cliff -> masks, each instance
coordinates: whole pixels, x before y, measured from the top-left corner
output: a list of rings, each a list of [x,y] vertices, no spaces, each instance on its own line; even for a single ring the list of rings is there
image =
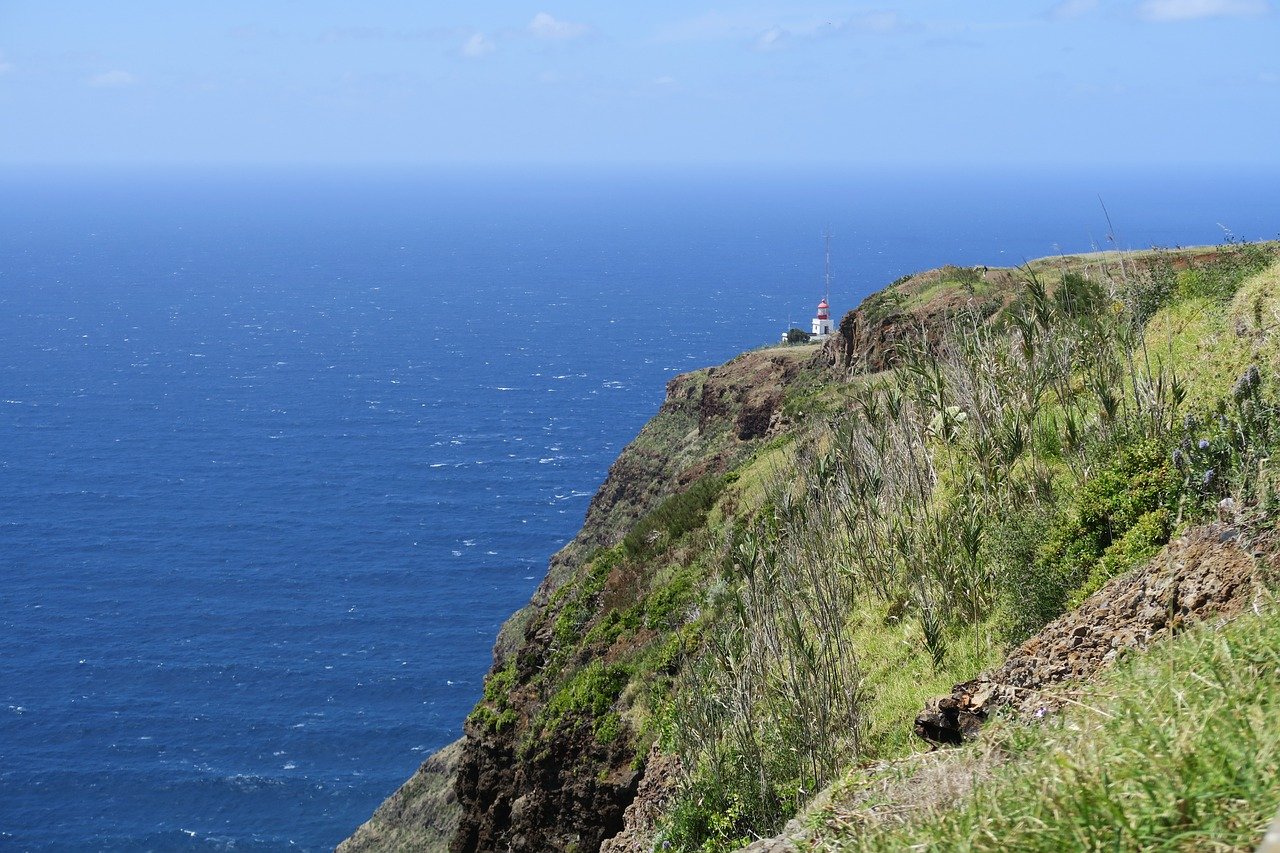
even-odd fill
[[[1160,598],[1148,595],[1166,544],[1227,511],[1241,537],[1261,543],[1280,489],[1272,483],[1278,307],[1273,246],[1230,245],[1214,249],[1044,259],[1018,270],[949,267],[902,278],[847,315],[825,346],[768,348],[671,380],[663,406],[612,466],[577,537],[555,556],[532,601],[502,627],[484,696],[466,722],[462,740],[433,757],[340,849],[567,850],[732,849],[773,833],[807,804],[813,822],[856,811],[866,767],[896,767],[924,745],[912,731],[946,742],[968,742],[1011,693],[1033,689],[1013,675],[1044,645],[1053,683],[1085,683],[1128,649],[1158,643]],[[1206,565],[1236,567],[1229,604],[1212,588],[1176,624],[1233,612],[1271,577],[1225,558]],[[1136,612],[1131,620],[1071,622],[1075,606],[1087,614]],[[823,837],[848,840],[835,820]]]

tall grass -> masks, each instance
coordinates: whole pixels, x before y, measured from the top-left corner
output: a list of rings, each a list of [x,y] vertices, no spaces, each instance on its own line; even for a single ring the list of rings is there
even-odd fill
[[[1161,260],[1068,274],[1052,289],[1028,270],[1019,297],[997,318],[962,310],[953,315],[938,347],[924,333],[902,347],[895,372],[848,388],[848,404],[772,484],[761,516],[732,531],[704,647],[687,668],[669,709],[668,746],[680,754],[688,775],[664,837],[680,849],[717,850],[775,829],[802,801],[866,754],[868,709],[876,700],[854,637],[853,617],[874,600],[890,624],[903,626],[940,673],[953,662],[987,659],[1062,611],[1073,595],[1146,557],[1185,519],[1202,516],[1225,494],[1253,503],[1270,489],[1267,468],[1276,414],[1274,380],[1255,368],[1213,413],[1185,413],[1186,392],[1174,365],[1147,348],[1145,322],[1169,302],[1208,291],[1223,299],[1272,257],[1253,246],[1230,243],[1208,267],[1177,274]]]
[[[1106,713],[1073,707],[1054,723],[1032,728],[1008,722],[990,734],[1008,760],[978,785],[968,800],[896,826],[866,822],[859,833],[840,841],[829,839],[828,848],[880,850],[931,849],[963,851],[1160,850],[1253,850],[1280,803],[1275,771],[1280,764],[1280,613],[1273,609],[1258,615],[1249,614],[1224,628],[1199,629],[1113,671],[1081,702]]]

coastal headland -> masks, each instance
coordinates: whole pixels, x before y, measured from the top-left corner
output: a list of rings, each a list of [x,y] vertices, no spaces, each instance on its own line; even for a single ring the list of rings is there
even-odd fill
[[[1275,526],[1280,491],[1280,250],[1275,243],[1227,243],[1218,247],[1047,257],[1017,268],[945,267],[900,278],[849,311],[823,344],[765,347],[670,381],[662,407],[612,465],[576,537],[555,556],[532,600],[502,627],[485,688],[459,739],[430,758],[339,850],[576,851],[866,849],[968,845],[975,849],[1145,848],[1163,843],[1251,850],[1280,805],[1272,774],[1280,751],[1280,615],[1273,603],[1280,562]]]

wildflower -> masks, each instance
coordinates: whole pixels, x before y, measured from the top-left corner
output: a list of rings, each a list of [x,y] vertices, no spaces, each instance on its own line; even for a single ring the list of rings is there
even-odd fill
[[[1193,415],[1188,413],[1184,417],[1184,423],[1183,421],[1184,430],[1188,433],[1192,433],[1198,428],[1199,424],[1198,419]]]
[[[1202,451],[1209,449],[1210,443],[1207,439],[1200,439],[1197,443],[1198,449]]]
[[[1186,459],[1181,449],[1175,449],[1172,454],[1172,461],[1175,467],[1180,469],[1186,466]]]
[[[1216,473],[1213,468],[1209,468],[1203,473],[1202,482],[1203,486],[1207,487],[1213,484],[1216,478]]]
[[[1253,394],[1259,386],[1261,382],[1260,372],[1255,364],[1251,366],[1242,374],[1232,388],[1232,395],[1238,402]]]

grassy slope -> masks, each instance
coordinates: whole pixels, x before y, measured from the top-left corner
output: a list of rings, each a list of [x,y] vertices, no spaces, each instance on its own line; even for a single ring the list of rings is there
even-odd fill
[[[862,804],[867,822],[847,822],[845,833],[830,833],[823,842],[825,849],[1001,851],[1253,849],[1280,805],[1276,774],[1280,761],[1280,610],[1272,608],[1259,614],[1249,613],[1224,628],[1205,626],[1172,639],[1108,672],[1059,717],[1042,725],[1003,723],[982,742],[946,756],[950,771],[979,775],[974,792],[955,807],[927,810],[902,824],[874,818],[875,800]]]
[[[910,734],[910,721],[925,699],[947,691],[952,683],[966,679],[998,659],[1001,649],[988,640],[997,631],[952,629],[943,658],[935,663],[922,653],[918,624],[890,617],[883,602],[868,599],[849,614],[848,624],[863,667],[861,686],[869,698],[864,719],[866,730],[861,752],[863,760],[902,757],[920,749]],[[1280,264],[1248,279],[1229,302],[1189,294],[1160,309],[1146,328],[1154,371],[1161,361],[1174,365],[1187,390],[1187,410],[1202,410],[1229,392],[1232,384],[1251,363],[1275,364],[1280,338],[1275,332],[1280,313]],[[903,282],[879,299],[896,310],[917,309],[953,295],[958,286],[970,295],[1007,302],[1009,294],[979,281],[977,285],[966,271],[945,270],[929,279]],[[1032,263],[1029,270],[1053,287],[1069,271],[1116,279],[1124,275],[1112,253],[1084,257],[1049,259]],[[770,461],[775,471],[802,463],[779,455]],[[803,396],[809,400],[837,394],[835,389],[812,389]],[[1177,273],[1177,286],[1195,292],[1185,270]],[[762,493],[757,489],[747,514],[759,508]],[[1004,287],[1017,286],[1011,278],[992,277]],[[984,642],[968,642],[973,634],[989,638]],[[760,479],[752,473],[745,473],[746,483]],[[1133,264],[1145,259],[1129,257],[1124,263]],[[709,843],[705,849],[720,849],[721,843]],[[898,841],[887,841],[886,849],[894,849]],[[1137,558],[1150,552],[1136,550]]]
[[[591,554],[587,551],[621,533],[601,526],[596,540],[583,542],[572,570],[566,561],[533,625],[553,640],[535,675],[520,674],[521,692],[541,698],[516,706],[507,700],[517,693],[513,665],[493,675],[472,721],[494,732],[516,726],[523,751],[536,751],[539,739],[557,727],[584,726],[603,744],[625,736],[638,760],[655,740],[669,743],[669,732],[685,724],[670,701],[693,663],[709,652],[707,644],[731,603],[727,543],[777,498],[778,483],[792,481],[828,443],[827,416],[849,409],[852,394],[867,380],[839,383],[832,374],[806,368],[787,382],[782,410],[789,422],[785,431],[742,457],[713,482],[694,479],[682,488],[701,488],[702,498],[659,506],[631,527],[643,534]],[[897,603],[867,596],[845,613],[845,629],[858,653],[864,702],[858,761],[898,759],[918,751],[909,723],[923,702],[999,660],[1002,613],[991,613],[982,624],[946,626],[945,649],[936,662],[925,652],[920,620],[901,616]],[[1278,347],[1280,265],[1246,281],[1230,302],[1191,296],[1160,309],[1148,324],[1148,349],[1153,360],[1176,364],[1188,387],[1188,407],[1206,406],[1226,392],[1245,366],[1259,361],[1274,366]],[[927,310],[940,303],[963,304],[966,300],[1008,305],[1022,288],[1014,271],[992,270],[985,275],[951,268],[901,281],[870,300],[878,310]],[[727,439],[717,433],[691,440],[698,422],[693,412],[678,411],[648,426],[637,440],[636,449],[657,459],[677,447],[678,462],[661,470],[688,470]],[[1036,261],[1026,268],[1053,288],[1070,271],[1112,280],[1124,276],[1114,253]],[[701,818],[723,821],[703,849],[730,849],[741,832],[729,802],[703,804]],[[944,468],[943,503],[957,497]],[[690,388],[701,389],[708,372],[689,377]],[[798,361],[809,348],[796,348],[781,357]],[[857,770],[841,784],[857,787]],[[517,619],[521,634],[529,623]]]
[[[949,658],[933,669],[901,628],[886,632],[870,611],[854,617],[870,624],[860,635],[873,695],[870,729],[887,734],[871,739],[868,757],[890,760],[873,770],[854,769],[823,798],[823,804],[852,798],[883,780],[875,774],[905,777],[915,773],[917,760],[940,761],[962,773],[987,773],[992,749],[1000,753],[1002,767],[982,783],[982,790],[957,809],[944,808],[903,828],[857,822],[820,833],[826,847],[857,849],[1151,849],[1252,848],[1280,802],[1280,791],[1275,785],[1278,714],[1280,611],[1247,618],[1218,638],[1209,629],[1182,638],[1105,678],[1087,702],[1113,718],[1077,709],[1050,728],[1006,726],[985,742],[941,759],[920,754],[924,747],[907,733],[910,720],[926,699],[971,676],[991,660]],[[1147,325],[1147,344],[1153,360],[1175,365],[1188,390],[1187,410],[1204,411],[1230,392],[1233,383],[1253,363],[1274,370],[1280,363],[1280,263],[1247,279],[1229,302],[1193,296],[1161,308]]]

